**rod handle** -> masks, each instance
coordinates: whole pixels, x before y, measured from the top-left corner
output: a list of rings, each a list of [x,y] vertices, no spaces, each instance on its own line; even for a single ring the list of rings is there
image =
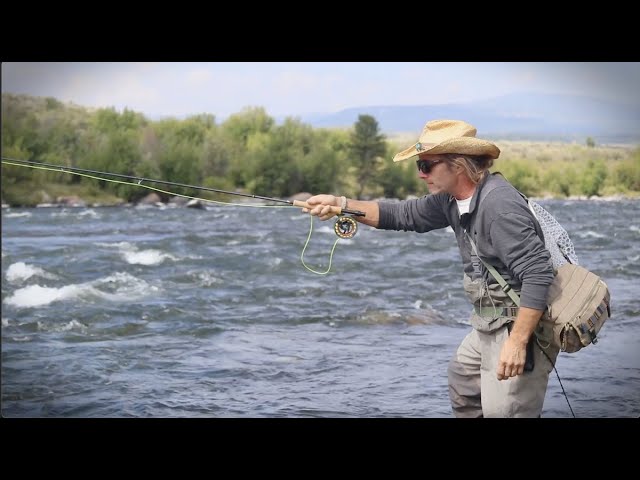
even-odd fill
[[[310,209],[314,208],[316,207],[310,205],[306,202],[298,200],[294,200],[293,203],[294,206]],[[330,208],[333,213],[337,215],[338,215],[342,214],[342,210],[340,207],[332,206]]]

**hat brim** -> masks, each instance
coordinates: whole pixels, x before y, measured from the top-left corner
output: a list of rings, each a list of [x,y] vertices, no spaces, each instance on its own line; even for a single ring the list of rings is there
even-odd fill
[[[422,149],[418,151],[414,145],[396,154],[393,158],[393,162],[398,162],[403,161],[421,154],[458,154],[478,156],[482,156],[494,159],[498,158],[500,154],[500,150],[497,146],[490,142],[472,137],[462,137],[448,140],[437,144],[422,144]]]

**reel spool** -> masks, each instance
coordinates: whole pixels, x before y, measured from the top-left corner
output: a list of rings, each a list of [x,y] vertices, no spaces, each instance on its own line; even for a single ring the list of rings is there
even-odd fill
[[[339,216],[336,221],[334,225],[334,230],[337,236],[341,238],[347,239],[351,238],[356,234],[357,230],[357,222],[351,217],[343,216]]]

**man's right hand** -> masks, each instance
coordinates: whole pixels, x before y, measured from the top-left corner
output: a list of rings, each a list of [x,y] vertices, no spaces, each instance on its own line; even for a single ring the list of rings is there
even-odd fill
[[[331,207],[340,207],[340,197],[324,194],[323,194],[313,196],[306,200],[306,203],[313,207],[312,209],[303,208],[302,211],[318,217],[321,220],[328,220],[337,214],[331,211]]]

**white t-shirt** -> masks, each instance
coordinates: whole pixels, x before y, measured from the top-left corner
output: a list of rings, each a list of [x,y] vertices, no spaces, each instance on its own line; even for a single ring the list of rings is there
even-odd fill
[[[460,200],[456,199],[456,200],[460,214],[461,215],[469,212],[470,204],[472,196],[468,198],[463,200]]]

